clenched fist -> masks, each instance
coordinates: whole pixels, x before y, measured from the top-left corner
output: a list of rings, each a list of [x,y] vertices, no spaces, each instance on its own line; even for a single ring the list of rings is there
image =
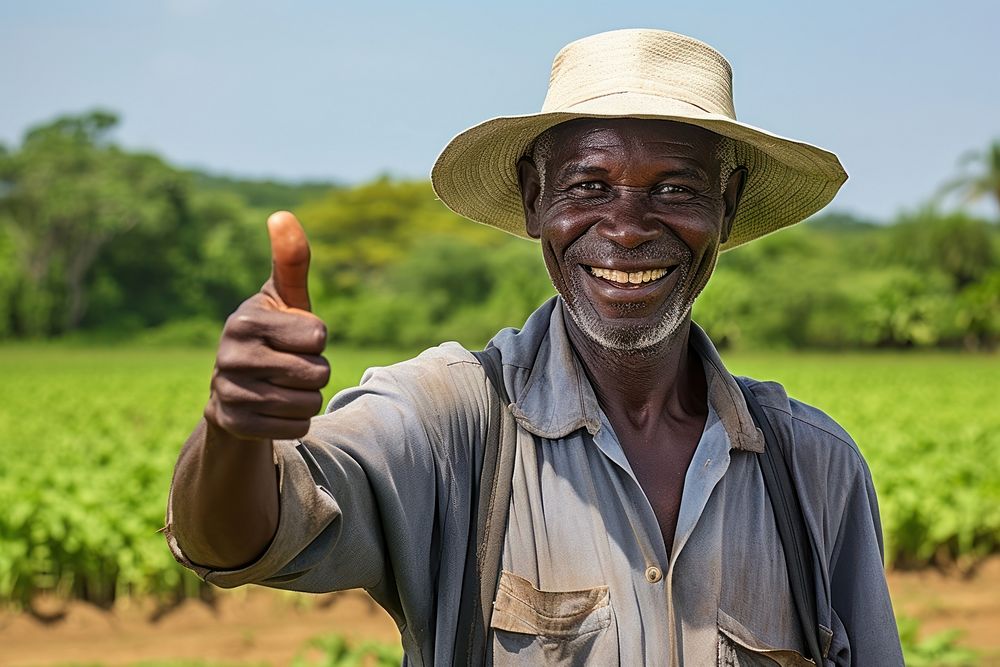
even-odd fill
[[[317,414],[323,404],[321,390],[329,381],[330,367],[323,355],[327,332],[324,323],[311,313],[307,285],[310,251],[304,231],[294,215],[288,212],[276,212],[267,221],[272,254],[272,274],[260,292],[246,300],[228,319],[223,330],[211,384],[211,395],[204,415],[210,427],[218,428],[237,438],[250,440],[299,438],[307,433],[311,417]]]

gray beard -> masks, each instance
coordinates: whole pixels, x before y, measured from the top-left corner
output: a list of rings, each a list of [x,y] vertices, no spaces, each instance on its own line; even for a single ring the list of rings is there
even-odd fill
[[[589,304],[562,296],[572,320],[583,333],[591,339],[606,348],[622,352],[636,352],[655,347],[671,337],[684,322],[690,312],[699,290],[683,302],[673,302],[662,318],[652,327],[629,326],[624,323],[616,326],[608,324]],[[679,287],[685,284],[689,273],[688,265],[683,265],[674,270],[679,273],[675,284]],[[578,284],[571,287],[579,294],[581,292]],[[577,282],[575,277],[572,282]]]
[[[553,282],[563,299],[572,320],[584,335],[607,349],[623,353],[630,353],[654,350],[672,337],[688,318],[696,298],[704,288],[718,258],[718,246],[714,250],[714,256],[705,259],[711,263],[697,285],[689,286],[688,281],[693,278],[692,273],[703,269],[702,265],[693,265],[692,251],[669,234],[653,243],[646,243],[632,250],[626,250],[606,241],[590,236],[578,240],[567,252],[564,259],[564,266],[585,264],[596,259],[628,258],[635,260],[667,260],[676,265],[675,296],[686,290],[691,291],[682,298],[675,298],[668,304],[661,318],[652,326],[640,326],[630,322],[629,304],[619,306],[620,318],[604,319],[582,295],[587,292],[582,281],[587,280],[581,272],[573,271],[563,275],[565,293]]]

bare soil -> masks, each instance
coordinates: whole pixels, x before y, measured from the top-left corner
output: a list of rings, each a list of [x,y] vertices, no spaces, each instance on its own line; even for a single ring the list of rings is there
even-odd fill
[[[979,566],[971,576],[947,575],[935,570],[924,570],[912,572],[892,572],[887,576],[896,614],[918,618],[921,623],[921,637],[951,629],[959,629],[963,633],[959,643],[979,651],[983,666],[1000,666],[1000,556],[995,556]]]
[[[398,633],[391,619],[361,591],[312,596],[249,588],[244,590],[220,592],[213,605],[191,599],[155,619],[157,610],[150,604],[128,600],[107,611],[82,603],[39,600],[35,610],[61,619],[47,622],[27,613],[0,612],[0,665],[13,667],[76,664],[126,665],[144,660],[200,660],[212,662],[288,665],[310,638],[337,633],[352,641],[372,640],[398,642]],[[985,563],[971,578],[948,576],[932,571],[890,573],[889,581],[897,612],[920,619],[925,635],[956,627],[966,632],[961,643],[981,651],[984,665],[1000,665],[1000,556]]]

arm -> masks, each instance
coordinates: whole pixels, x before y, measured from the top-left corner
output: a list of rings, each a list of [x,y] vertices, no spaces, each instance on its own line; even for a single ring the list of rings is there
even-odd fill
[[[234,437],[216,425],[203,419],[183,447],[175,469],[173,484],[173,517],[174,533],[191,561],[215,568],[231,569],[250,562],[260,556],[272,540],[277,528],[279,503],[277,482],[271,440],[245,440]]]
[[[254,562],[235,569],[204,568],[192,562],[176,540],[170,517],[176,498],[168,506],[168,542],[176,558],[211,583],[227,588],[250,583],[299,591],[320,592],[364,587],[399,623],[422,637],[437,609],[437,591],[459,592],[468,536],[473,448],[481,439],[488,408],[485,382],[481,368],[469,353],[455,343],[429,349],[416,358],[393,366],[368,370],[359,385],[342,391],[332,400],[329,413],[313,419],[308,433],[299,440],[274,440],[273,447],[280,497],[277,531],[270,545]]]
[[[367,372],[360,386],[339,393],[325,416],[311,418],[320,405],[319,388],[326,383],[329,370],[317,351],[326,335],[321,322],[303,310],[275,309],[282,281],[276,252],[274,278],[230,318],[224,331],[205,420],[182,451],[168,503],[166,537],[175,558],[210,583],[227,588],[251,583],[312,593],[363,587],[397,621],[409,654],[428,650],[439,604],[455,608],[468,546],[473,443],[481,441],[487,406],[484,376],[473,356],[456,344],[447,344],[397,366]]]
[[[168,527],[190,561],[213,568],[233,568],[250,562],[262,554],[275,535],[279,517],[279,491],[271,440],[302,437],[308,430],[311,416],[316,414],[322,403],[321,390],[329,379],[329,366],[321,355],[326,339],[325,325],[310,312],[306,283],[310,250],[301,227],[290,213],[275,213],[268,221],[273,261],[272,275],[260,292],[244,302],[227,321],[221,339],[204,418],[187,441],[177,462],[171,494],[171,515]]]

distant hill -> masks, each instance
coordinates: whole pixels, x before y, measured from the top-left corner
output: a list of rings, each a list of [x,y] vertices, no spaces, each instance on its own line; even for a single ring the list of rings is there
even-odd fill
[[[806,224],[813,229],[834,232],[868,231],[884,227],[885,224],[869,218],[865,218],[841,211],[831,211],[822,213],[806,220]]]

